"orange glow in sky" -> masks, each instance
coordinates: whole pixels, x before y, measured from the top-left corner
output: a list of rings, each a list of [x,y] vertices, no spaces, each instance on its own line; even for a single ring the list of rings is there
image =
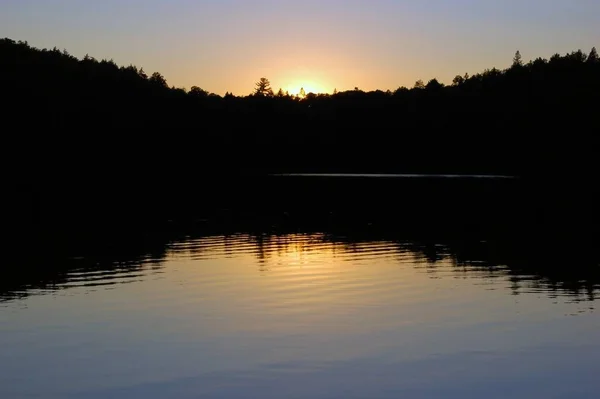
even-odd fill
[[[284,89],[288,91],[290,95],[299,95],[302,89],[304,89],[305,94],[312,93],[318,94],[321,93],[329,93],[332,91],[326,89],[321,85],[317,83],[313,82],[307,80],[302,82],[295,83],[288,86]]]
[[[115,0],[95,1],[63,0],[60,7],[46,0],[10,1],[0,1],[0,36],[26,41],[33,47],[65,49],[80,59],[87,54],[98,59],[113,59],[118,65],[143,67],[147,73],[160,72],[171,86],[189,88],[196,86],[215,94],[249,95],[260,77],[268,77],[275,92],[280,88],[296,95],[302,86],[307,93],[352,90],[394,90],[401,86],[412,87],[417,80],[427,81],[434,78],[449,85],[456,75],[473,74],[495,67],[502,69],[509,66],[517,49],[525,62],[538,57],[548,58],[556,53],[563,54],[580,49],[588,53],[593,46],[599,46],[600,30],[597,18],[600,13],[600,1],[583,1],[577,2],[538,0],[477,1],[471,0],[394,1],[314,0],[291,1],[243,0],[195,1],[187,0]]]

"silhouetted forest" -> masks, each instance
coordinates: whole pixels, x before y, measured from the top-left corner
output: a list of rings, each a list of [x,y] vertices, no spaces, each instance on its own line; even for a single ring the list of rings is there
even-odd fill
[[[165,77],[158,72],[148,73],[135,66],[119,66],[109,60],[97,60],[89,56],[79,59],[60,49],[36,49],[23,42],[4,39],[0,41],[0,72],[5,148],[10,191],[11,216],[40,220],[49,216],[55,224],[66,218],[85,224],[91,218],[98,222],[118,211],[119,217],[161,217],[164,209],[205,204],[219,205],[224,198],[250,199],[260,197],[265,187],[248,176],[277,172],[337,172],[499,174],[532,178],[547,194],[557,190],[557,197],[590,198],[590,184],[597,169],[596,141],[600,103],[600,59],[594,48],[589,54],[579,51],[524,63],[518,51],[508,69],[493,68],[472,76],[459,74],[449,86],[434,79],[392,91],[365,92],[359,89],[328,94],[309,94],[294,97],[272,89],[267,78],[259,79],[254,92],[246,96],[216,95],[196,87],[186,90],[169,86]]]
[[[565,168],[565,157],[581,162],[598,128],[597,112],[600,96],[600,59],[595,49],[588,54],[578,51],[545,59],[539,58],[525,64],[518,52],[510,68],[503,70],[493,68],[472,76],[457,76],[452,85],[446,86],[434,79],[416,82],[413,88],[401,87],[394,91],[364,92],[358,89],[329,95],[308,93],[305,98],[291,97],[281,91],[275,95],[267,79],[259,82],[254,94],[243,97],[214,95],[196,87],[186,90],[168,86],[166,79],[158,72],[150,74],[135,66],[120,67],[110,60],[97,60],[88,56],[80,60],[64,51],[34,49],[26,43],[5,39],[0,42],[1,73],[5,123],[15,129],[11,135],[29,148],[26,152],[39,151],[34,160],[46,159],[52,165],[90,162],[90,156],[105,163],[119,163],[122,157],[144,163],[143,170],[154,164],[159,169],[193,168],[196,172],[209,165],[211,170],[321,171],[434,172],[521,174]]]

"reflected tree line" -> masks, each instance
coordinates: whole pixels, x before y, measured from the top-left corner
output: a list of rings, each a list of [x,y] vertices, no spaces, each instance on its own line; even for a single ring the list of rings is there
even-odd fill
[[[7,252],[5,259],[11,269],[0,282],[0,302],[81,286],[97,289],[105,289],[117,284],[134,283],[149,278],[149,274],[160,273],[170,256],[181,256],[196,259],[217,259],[225,257],[251,256],[257,261],[258,272],[269,273],[272,264],[281,266],[279,258],[290,252],[317,253],[324,250],[343,260],[351,261],[354,255],[364,255],[371,245],[385,245],[387,253],[395,253],[400,261],[405,254],[412,254],[418,261],[413,265],[435,276],[439,267],[447,275],[449,263],[454,275],[483,280],[499,279],[510,282],[509,289],[513,295],[535,291],[552,297],[567,296],[576,301],[595,301],[600,287],[600,260],[595,246],[586,241],[559,242],[548,239],[551,235],[524,239],[496,226],[465,234],[456,225],[458,221],[423,218],[420,222],[421,230],[415,229],[416,221],[407,221],[405,226],[398,226],[399,218],[394,221],[373,219],[368,223],[361,219],[352,225],[331,225],[317,216],[308,222],[302,213],[293,213],[277,217],[262,215],[264,224],[258,225],[252,220],[237,217],[228,224],[221,220],[209,221],[193,226],[172,225],[158,233],[140,232],[136,235],[119,237],[118,231],[105,241],[99,234],[94,240],[81,240],[79,246],[71,246],[69,254],[47,252],[39,257],[10,256]],[[305,224],[297,223],[296,218],[305,220]],[[444,224],[453,222],[455,229]]]
[[[10,270],[0,281],[0,297],[7,300],[44,290],[63,289],[65,284],[77,279],[79,285],[110,284],[143,280],[147,273],[160,270],[171,255],[202,259],[247,255],[255,257],[259,270],[267,273],[280,255],[290,251],[311,252],[331,249],[344,259],[365,252],[365,245],[383,244],[400,257],[408,252],[423,261],[419,264],[435,277],[439,265],[446,272],[450,261],[455,274],[477,279],[510,279],[513,294],[536,290],[552,296],[567,295],[576,300],[595,300],[600,284],[600,260],[597,250],[599,237],[587,226],[582,224],[567,226],[547,209],[545,214],[539,214],[541,206],[522,207],[522,182],[518,180],[440,180],[436,183],[417,179],[337,179],[285,178],[271,177],[269,181],[243,188],[257,194],[255,200],[242,202],[234,198],[222,208],[171,220],[159,225],[142,224],[126,227],[115,223],[110,229],[100,227],[77,230],[73,235],[55,229],[36,239],[37,230],[21,233],[19,241],[3,254]],[[293,189],[298,190],[291,199],[286,199],[285,193]],[[370,193],[369,198],[358,193]]]

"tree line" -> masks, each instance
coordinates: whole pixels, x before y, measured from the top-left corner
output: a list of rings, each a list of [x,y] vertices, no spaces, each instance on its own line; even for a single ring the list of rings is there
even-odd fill
[[[134,203],[174,187],[206,198],[211,195],[203,187],[210,183],[234,186],[233,176],[279,172],[429,173],[492,174],[535,176],[591,176],[597,171],[596,138],[599,131],[598,114],[600,107],[600,59],[595,48],[587,54],[580,50],[525,62],[518,51],[507,69],[492,68],[473,75],[460,74],[447,86],[434,78],[392,91],[355,89],[328,94],[312,93],[293,97],[282,90],[274,91],[266,77],[259,80],[253,93],[243,96],[213,94],[196,86],[188,90],[171,86],[160,72],[149,73],[135,65],[121,66],[110,60],[98,60],[88,55],[79,60],[64,50],[34,48],[26,42],[2,39],[0,43],[0,80],[5,148],[10,177],[26,191],[46,192],[74,193],[67,202],[73,206],[83,197]]]
[[[594,116],[599,103],[600,81],[600,60],[595,47],[587,55],[581,51],[524,62],[518,51],[509,69],[492,68],[474,75],[457,75],[451,85],[444,85],[434,78],[425,83],[419,79],[412,88],[401,87],[394,91],[363,91],[358,89],[327,94],[308,93],[304,96],[291,96],[280,90],[275,93],[266,77],[258,81],[254,93],[247,96],[217,95],[195,86],[188,90],[169,86],[160,72],[149,74],[134,65],[120,67],[110,60],[97,60],[89,56],[79,60],[66,51],[33,48],[25,42],[0,39],[0,73],[5,106],[5,124],[23,132],[12,136],[28,136],[24,143],[30,151],[38,142],[43,152],[81,146],[82,151],[92,152],[90,146],[103,147],[110,153],[123,147],[123,157],[133,156],[143,148],[164,159],[165,155],[195,150],[188,157],[220,160],[219,170],[230,166],[235,169],[318,171],[406,171],[529,173],[538,166],[543,169],[553,166],[572,151],[584,150],[585,134],[599,128]]]

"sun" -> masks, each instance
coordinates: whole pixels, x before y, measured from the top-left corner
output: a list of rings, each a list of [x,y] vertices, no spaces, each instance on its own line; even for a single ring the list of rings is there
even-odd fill
[[[301,82],[296,82],[287,86],[286,90],[288,91],[290,95],[299,95],[304,88],[305,94],[311,93],[318,94],[328,92],[321,85],[315,82],[309,81],[305,81]]]

